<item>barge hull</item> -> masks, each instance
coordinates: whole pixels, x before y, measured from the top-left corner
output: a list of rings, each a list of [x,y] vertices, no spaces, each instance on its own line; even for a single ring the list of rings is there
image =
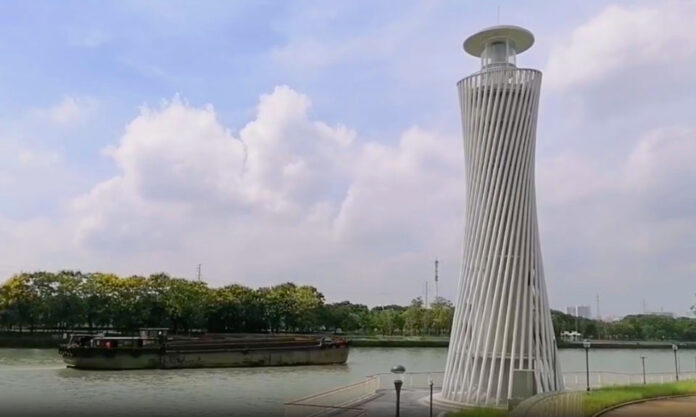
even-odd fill
[[[107,370],[162,369],[239,367],[311,365],[344,364],[348,356],[348,348],[344,347],[338,348],[324,348],[292,350],[286,349],[270,349],[243,351],[223,351],[219,352],[201,351],[168,351],[162,354],[158,353],[145,353],[135,356],[130,352],[120,351],[109,357],[101,355],[81,356],[69,356],[63,358],[68,366],[80,369]]]
[[[348,354],[348,348],[334,348],[318,349],[287,350],[277,349],[246,351],[214,352],[167,352],[161,359],[161,368],[173,369],[180,368],[225,367],[281,366],[298,365],[314,365],[341,364],[346,362]]]
[[[106,357],[99,355],[92,356],[68,357],[64,356],[64,362],[70,367],[79,369],[102,370],[123,370],[146,369],[156,369],[160,367],[160,359],[159,354],[142,354],[136,357],[128,352],[120,352],[112,357]]]

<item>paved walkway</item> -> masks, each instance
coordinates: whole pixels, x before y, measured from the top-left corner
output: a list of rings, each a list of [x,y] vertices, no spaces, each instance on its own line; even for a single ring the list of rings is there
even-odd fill
[[[429,417],[429,408],[427,402],[422,400],[429,396],[429,390],[413,389],[402,389],[400,399],[400,417]],[[359,406],[367,411],[367,417],[395,416],[395,408],[396,396],[395,392],[392,388],[391,390],[379,390],[375,397],[363,403]],[[433,417],[436,417],[445,411],[433,406]]]
[[[602,417],[659,417],[663,416],[676,417],[692,417],[696,416],[696,395],[689,397],[683,397],[667,399],[646,401],[646,402],[623,406],[602,415]]]

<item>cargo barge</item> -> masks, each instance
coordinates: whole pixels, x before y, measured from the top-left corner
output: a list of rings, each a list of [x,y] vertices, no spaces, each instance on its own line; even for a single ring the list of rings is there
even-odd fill
[[[139,337],[131,337],[79,334],[71,335],[69,341],[59,347],[59,352],[67,366],[79,369],[108,370],[159,369],[234,367],[312,365],[342,364],[346,362],[349,349],[347,341],[337,337],[306,335],[234,335],[209,334],[198,337],[174,337],[168,336],[165,329],[143,329]]]

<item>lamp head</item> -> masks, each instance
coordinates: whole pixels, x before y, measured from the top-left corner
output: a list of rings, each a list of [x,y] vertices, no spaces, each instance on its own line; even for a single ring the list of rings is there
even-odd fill
[[[406,370],[404,366],[402,365],[396,365],[391,368],[391,372],[395,374],[401,374],[405,372]]]
[[[534,42],[534,37],[531,32],[521,27],[509,25],[499,25],[484,29],[472,35],[464,41],[464,47],[465,51],[473,56],[480,57],[483,70],[495,67],[515,67],[516,63],[516,55],[530,48]]]

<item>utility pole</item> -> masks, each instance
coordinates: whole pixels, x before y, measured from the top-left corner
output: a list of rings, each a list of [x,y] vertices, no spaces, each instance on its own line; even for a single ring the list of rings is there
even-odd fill
[[[425,283],[425,301],[424,308],[428,309],[428,291],[429,283],[427,280]]]
[[[437,258],[435,260],[435,275],[434,279],[435,285],[435,302],[438,302],[439,295],[438,282],[438,266],[439,262]]]
[[[597,330],[597,337],[602,340],[602,332],[603,328],[602,321],[602,317],[600,311],[600,298],[598,293],[596,296],[596,314],[598,323]]]
[[[201,264],[198,264],[197,267],[197,279],[200,283],[201,279]]]

